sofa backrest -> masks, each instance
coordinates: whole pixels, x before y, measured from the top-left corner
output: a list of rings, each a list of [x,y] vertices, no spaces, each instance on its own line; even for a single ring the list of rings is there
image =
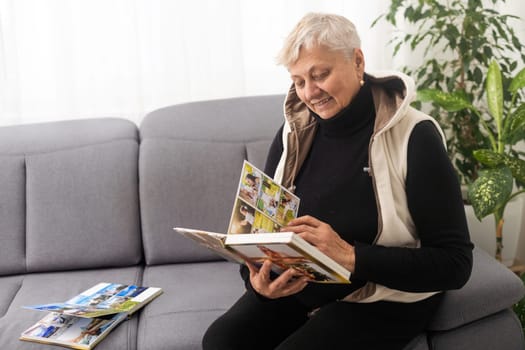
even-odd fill
[[[134,265],[142,259],[139,214],[137,161],[138,157],[138,130],[134,124],[125,120],[104,118],[4,127],[0,128],[0,221],[0,275],[59,270]]]
[[[196,102],[172,106],[152,112],[145,117],[140,127],[141,142],[139,164],[142,232],[146,263],[153,264],[214,260],[217,256],[184,237],[179,236],[171,229],[177,226],[222,232],[227,231],[235,194],[238,184],[243,160],[246,159],[263,169],[269,147],[278,129],[284,120],[282,105],[284,100],[282,95],[267,96],[247,97],[210,101]]]

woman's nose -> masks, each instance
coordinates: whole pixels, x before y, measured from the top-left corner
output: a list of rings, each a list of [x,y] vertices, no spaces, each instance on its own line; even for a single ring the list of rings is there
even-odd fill
[[[320,92],[321,90],[317,85],[315,82],[309,82],[305,83],[305,98],[308,100],[310,100],[320,96]]]

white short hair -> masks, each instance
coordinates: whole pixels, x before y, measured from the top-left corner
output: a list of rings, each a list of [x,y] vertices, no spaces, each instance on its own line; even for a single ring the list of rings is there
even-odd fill
[[[333,14],[315,13],[309,13],[302,18],[285,40],[284,44],[276,59],[277,64],[287,67],[296,62],[299,57],[300,50],[304,47],[308,49],[314,46],[325,46],[330,50],[342,52],[349,60],[353,57],[354,49],[360,48],[361,42],[354,24],[349,20],[342,16]]]

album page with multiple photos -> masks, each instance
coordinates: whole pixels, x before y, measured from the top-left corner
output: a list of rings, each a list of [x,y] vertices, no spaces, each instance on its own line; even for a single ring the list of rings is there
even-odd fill
[[[291,232],[280,232],[291,220],[297,217],[300,201],[298,197],[275,181],[248,161],[244,161],[231,215],[229,226],[227,233],[212,232],[203,230],[179,227],[173,228],[176,232],[195,241],[213,251],[227,260],[242,264],[248,262],[255,265],[260,265],[266,260],[272,260],[272,270],[278,274],[289,268],[295,269],[299,275],[305,275],[311,282],[324,283],[349,283],[350,272],[315,247]]]

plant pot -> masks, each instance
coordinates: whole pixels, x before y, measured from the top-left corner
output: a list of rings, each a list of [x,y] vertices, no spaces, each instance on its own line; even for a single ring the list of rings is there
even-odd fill
[[[525,241],[524,234],[523,209],[524,199],[520,196],[508,203],[504,213],[503,239],[502,262],[507,266],[512,266],[516,257],[524,254],[518,248],[524,245]],[[495,256],[496,244],[495,221],[493,215],[486,216],[481,222],[475,217],[473,208],[469,205],[465,205],[465,210],[467,218],[471,241],[478,247],[484,250],[492,256]]]

